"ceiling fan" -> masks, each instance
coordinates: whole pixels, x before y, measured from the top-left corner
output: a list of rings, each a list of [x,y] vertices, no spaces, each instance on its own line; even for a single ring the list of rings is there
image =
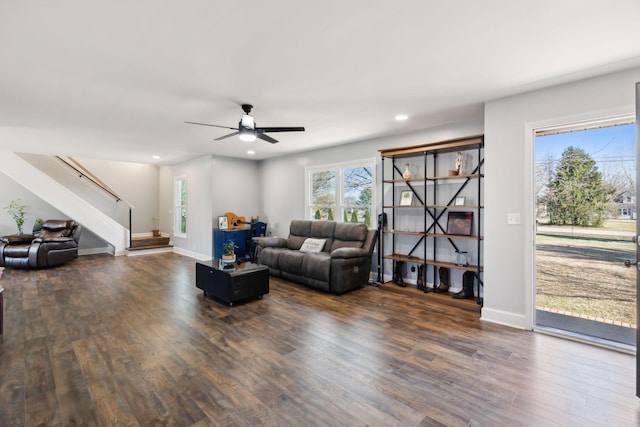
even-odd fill
[[[210,124],[187,121],[184,123],[236,130],[236,132],[214,139],[217,141],[225,139],[233,136],[238,135],[241,140],[246,141],[253,141],[257,138],[264,140],[273,144],[279,141],[265,134],[265,132],[282,132],[305,131],[305,127],[256,127],[254,119],[250,114],[253,106],[249,104],[242,104],[242,109],[244,113],[239,123],[237,128]]]

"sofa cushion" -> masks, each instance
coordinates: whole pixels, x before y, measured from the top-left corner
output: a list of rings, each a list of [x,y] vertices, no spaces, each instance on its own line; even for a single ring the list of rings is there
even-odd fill
[[[70,230],[64,229],[55,231],[43,229],[40,233],[39,236],[41,240],[48,240],[57,238],[62,237],[68,237],[70,233]]]
[[[310,237],[323,239],[327,240],[322,251],[329,252],[333,244],[334,232],[335,230],[336,222],[332,221],[323,220],[321,221],[313,221],[311,225]]]
[[[314,253],[321,252],[325,245],[326,240],[324,239],[307,238],[299,250],[301,252],[310,253]]]
[[[279,270],[279,258],[281,253],[288,251],[288,249],[273,247],[266,247],[260,251],[259,256],[259,263],[267,266],[275,270]]]
[[[305,256],[310,255],[299,251],[283,250],[279,256],[278,265],[280,270],[296,275],[302,274],[303,270],[302,266]]]
[[[311,221],[299,220],[293,220],[290,225],[290,231],[289,235],[287,239],[287,248],[293,250],[299,250],[306,238],[311,237]]]
[[[331,264],[331,256],[326,252],[322,252],[318,253],[313,253],[305,254],[302,265],[302,274],[306,277],[325,282],[328,282],[330,278]]]
[[[331,247],[331,251],[339,248],[350,247],[361,248],[366,240],[368,232],[367,226],[363,224],[359,224],[337,223],[335,229],[333,245]]]
[[[54,231],[58,231],[67,229],[70,230],[74,227],[74,220],[46,220],[41,227],[45,230]]]
[[[4,247],[4,256],[8,258],[10,257],[17,258],[28,257],[29,250],[30,244],[24,244],[20,245],[16,244],[17,245],[8,245]]]

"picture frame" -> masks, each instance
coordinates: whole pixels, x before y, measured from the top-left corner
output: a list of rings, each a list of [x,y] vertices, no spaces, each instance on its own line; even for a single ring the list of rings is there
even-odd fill
[[[454,202],[454,206],[464,206],[466,201],[466,198],[463,196],[459,196],[461,197],[456,197]]]
[[[219,216],[218,219],[218,228],[221,230],[228,230],[229,228],[228,220],[227,216]]]
[[[412,191],[406,190],[405,190],[401,192],[400,199],[400,206],[411,206],[413,201],[413,195]]]
[[[447,227],[447,234],[455,235],[471,236],[472,228],[473,212],[448,212]]]

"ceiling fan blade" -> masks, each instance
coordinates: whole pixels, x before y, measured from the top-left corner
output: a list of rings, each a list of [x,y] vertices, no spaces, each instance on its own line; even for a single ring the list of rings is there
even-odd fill
[[[305,131],[305,127],[260,127],[255,129],[257,130],[255,131],[268,132],[286,132],[301,131]]]
[[[269,142],[273,144],[278,143],[278,140],[275,139],[263,133],[259,130],[256,133],[256,137],[265,141]]]
[[[216,125],[204,123],[194,122],[186,121],[183,123],[189,124],[200,125],[227,129],[238,130],[238,128],[231,127],[225,126]]]
[[[235,132],[230,134],[214,139],[216,141],[217,141],[225,139],[239,134],[239,132]]]

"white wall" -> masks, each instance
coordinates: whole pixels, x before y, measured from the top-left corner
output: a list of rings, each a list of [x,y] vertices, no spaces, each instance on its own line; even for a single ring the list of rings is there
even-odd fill
[[[168,193],[163,199],[163,203],[170,204],[169,208],[163,206],[165,212],[173,222],[174,202],[173,198],[174,190],[174,178],[184,176],[187,180],[187,238],[175,236],[175,231],[172,226],[174,251],[200,259],[210,259],[212,254],[212,156],[205,156],[173,166],[171,176],[163,174],[165,181],[161,188]],[[163,224],[167,221],[163,217]]]
[[[212,185],[212,219],[213,228],[217,228],[217,217],[229,212],[242,216],[248,221],[253,217],[260,215],[262,220],[260,205],[262,193],[260,185],[260,173],[257,161],[222,157],[213,157],[211,181]]]
[[[17,230],[15,222],[8,212],[4,209],[12,200],[19,199],[18,202],[26,207],[26,211],[25,222],[23,228],[23,232],[29,234],[32,230],[36,218],[49,219],[67,219],[68,216],[53,207],[12,179],[3,173],[0,173],[0,209],[0,236],[15,234]],[[79,243],[79,249],[81,254],[85,253],[106,252],[109,250],[109,245],[89,230],[84,228]]]
[[[270,229],[274,235],[286,237],[289,231],[289,225],[292,219],[300,219],[305,217],[305,184],[304,175],[306,167],[365,159],[375,159],[376,163],[377,183],[376,195],[377,199],[377,209],[375,218],[380,212],[380,197],[382,189],[379,175],[381,162],[379,150],[389,148],[433,142],[473,135],[482,134],[483,118],[479,117],[463,123],[458,123],[404,135],[385,137],[341,146],[306,152],[289,156],[263,161],[261,165],[261,188],[264,195],[263,210]]]
[[[485,108],[485,247],[484,306],[481,319],[528,329],[533,328],[534,238],[534,201],[533,178],[534,152],[533,129],[549,126],[631,114],[635,112],[634,84],[640,80],[640,68],[488,102]],[[507,213],[521,213],[522,225],[506,225]]]
[[[157,218],[159,214],[159,169],[156,165],[139,163],[109,161],[83,158],[76,158],[76,160],[97,177],[113,189],[116,193],[135,207],[132,212],[132,233],[147,233],[155,228],[152,218]],[[164,232],[169,232],[171,229],[160,229]]]
[[[188,192],[188,218],[186,238],[173,236],[174,249],[180,253],[201,259],[211,258],[213,253],[213,229],[217,227],[217,217],[229,212],[245,217],[247,221],[253,216],[260,215],[260,187],[259,169],[257,161],[211,156],[204,156],[178,165],[161,167],[159,173],[159,182],[160,194],[159,198],[161,223],[163,227],[169,226],[173,234],[173,181],[175,177],[186,176]]]

